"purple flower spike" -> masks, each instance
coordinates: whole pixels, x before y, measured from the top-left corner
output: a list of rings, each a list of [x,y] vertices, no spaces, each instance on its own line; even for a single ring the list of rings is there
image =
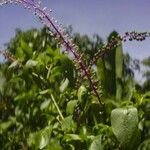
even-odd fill
[[[72,43],[72,39],[67,35],[66,34],[62,29],[55,19],[51,16],[50,15],[51,10],[48,12],[46,8],[41,6],[41,2],[36,3],[34,0],[1,0],[0,3],[1,4],[13,3],[17,4],[21,4],[26,8],[31,10],[35,15],[39,17],[43,24],[47,26],[48,27],[51,34],[55,35],[56,38],[61,42],[62,46],[64,46],[68,53],[69,53],[73,54],[74,58],[80,69],[81,70],[82,70],[84,76],[86,76],[87,80],[88,80],[93,91],[93,93],[97,98],[99,102],[102,107],[103,110],[104,108],[104,104],[101,99],[101,95],[98,91],[97,88],[96,83],[92,78],[89,68],[86,66],[85,65],[82,60],[81,54],[77,52],[76,46]]]

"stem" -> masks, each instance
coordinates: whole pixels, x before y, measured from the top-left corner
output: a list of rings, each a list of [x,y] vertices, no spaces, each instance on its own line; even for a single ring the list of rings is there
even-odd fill
[[[51,98],[59,114],[62,120],[64,120],[64,118],[59,108],[59,106],[58,106],[56,101],[53,95],[54,94],[51,94]]]

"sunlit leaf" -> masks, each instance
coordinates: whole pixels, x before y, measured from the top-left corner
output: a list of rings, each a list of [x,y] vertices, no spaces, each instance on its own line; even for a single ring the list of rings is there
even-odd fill
[[[33,60],[28,60],[26,63],[26,67],[29,68],[35,67],[38,63],[37,61]]]
[[[139,145],[138,150],[150,150],[150,139],[146,140]]]
[[[89,148],[89,150],[104,150],[104,148],[101,141],[102,141],[102,139],[101,135],[97,136],[96,136],[92,142]]]
[[[76,123],[73,121],[72,116],[69,116],[65,118],[62,123],[62,130],[67,132],[70,131],[75,131],[76,129]]]
[[[67,142],[72,141],[82,141],[82,138],[77,134],[66,134],[64,137],[64,138]]]
[[[71,102],[70,100],[67,104],[66,113],[69,114],[73,114],[75,106],[77,105],[78,101],[79,100],[72,100]]]
[[[29,57],[33,56],[32,55],[32,48],[27,44],[29,43],[26,43],[22,38],[21,40],[21,47],[23,50],[28,56]]]
[[[0,132],[1,134],[5,131],[10,127],[15,124],[16,119],[11,117],[10,117],[8,121],[4,122],[0,122]]]
[[[81,85],[78,91],[78,97],[79,101],[83,101],[87,95],[87,88],[86,90],[85,86]]]
[[[50,102],[50,100],[46,100],[41,104],[40,108],[41,110],[45,109],[49,106]]]
[[[66,77],[65,82],[64,80],[60,87],[60,92],[64,92],[64,91],[67,87],[69,83],[69,81]]]
[[[50,126],[47,127],[37,132],[33,133],[30,134],[28,139],[27,140],[30,147],[36,147],[36,149],[42,149],[48,145],[50,141],[50,136],[52,129],[52,127]]]

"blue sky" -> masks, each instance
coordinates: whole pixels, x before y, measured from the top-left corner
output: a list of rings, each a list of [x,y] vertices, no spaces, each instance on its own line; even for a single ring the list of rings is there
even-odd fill
[[[95,33],[99,34],[104,40],[105,40],[111,31],[114,30],[118,31],[121,35],[127,31],[150,31],[150,0],[91,0],[43,0],[43,5],[45,5],[49,8],[53,10],[53,15],[58,21],[64,25],[72,25],[75,32],[79,32],[82,34],[86,34],[91,35]],[[3,44],[9,41],[10,38],[14,36],[15,32],[13,31],[17,28],[20,28],[24,30],[34,27],[38,28],[42,27],[41,23],[38,20],[32,13],[27,10],[23,9],[20,6],[10,5],[0,7],[0,47],[3,47]],[[124,52],[129,52],[130,55],[139,59],[141,59],[150,55],[150,39],[145,40],[147,41],[141,42],[128,42],[123,45],[124,49]]]

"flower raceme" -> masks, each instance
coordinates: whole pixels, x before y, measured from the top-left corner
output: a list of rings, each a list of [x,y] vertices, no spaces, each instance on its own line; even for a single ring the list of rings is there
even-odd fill
[[[34,14],[35,15],[39,17],[43,24],[47,26],[51,35],[55,36],[55,38],[59,40],[59,41],[65,48],[68,53],[72,53],[74,57],[75,62],[77,63],[79,68],[83,73],[86,77],[90,83],[90,85],[92,89],[94,94],[97,98],[101,106],[103,106],[104,105],[101,99],[101,95],[99,93],[97,89],[96,84],[92,78],[90,71],[87,66],[86,67],[82,60],[81,53],[80,55],[77,51],[77,47],[72,43],[72,39],[67,35],[61,26],[62,25],[59,25],[57,21],[51,16],[50,15],[51,10],[49,11],[44,7],[41,6],[41,2],[36,3],[32,0],[2,0],[1,3],[1,5],[11,3],[17,4],[21,4],[26,8],[32,11]]]
[[[25,9],[27,9],[31,10],[34,14],[34,15],[38,16],[42,23],[48,27],[50,35],[55,37],[62,46],[66,48],[65,49],[67,52],[72,54],[74,58],[74,60],[77,66],[89,82],[94,95],[96,96],[102,108],[104,109],[104,104],[102,101],[102,97],[100,92],[98,91],[96,82],[94,80],[92,77],[91,71],[89,66],[87,67],[84,62],[82,58],[82,56],[78,51],[78,47],[72,43],[72,39],[67,35],[63,28],[61,24],[58,24],[57,20],[54,19],[51,15],[52,10],[47,10],[47,8],[46,7],[42,7],[41,2],[34,2],[34,0],[0,0],[0,5],[11,3],[23,5]],[[135,40],[140,41],[145,40],[145,38],[150,36],[150,33],[146,32],[141,33],[133,32],[126,32],[124,36],[120,37],[120,36],[112,38],[112,40],[99,51],[95,54],[95,56],[94,60],[92,60],[90,64],[91,66],[108,51],[116,47],[121,44],[122,40],[124,42],[127,40],[131,40],[129,41]]]

